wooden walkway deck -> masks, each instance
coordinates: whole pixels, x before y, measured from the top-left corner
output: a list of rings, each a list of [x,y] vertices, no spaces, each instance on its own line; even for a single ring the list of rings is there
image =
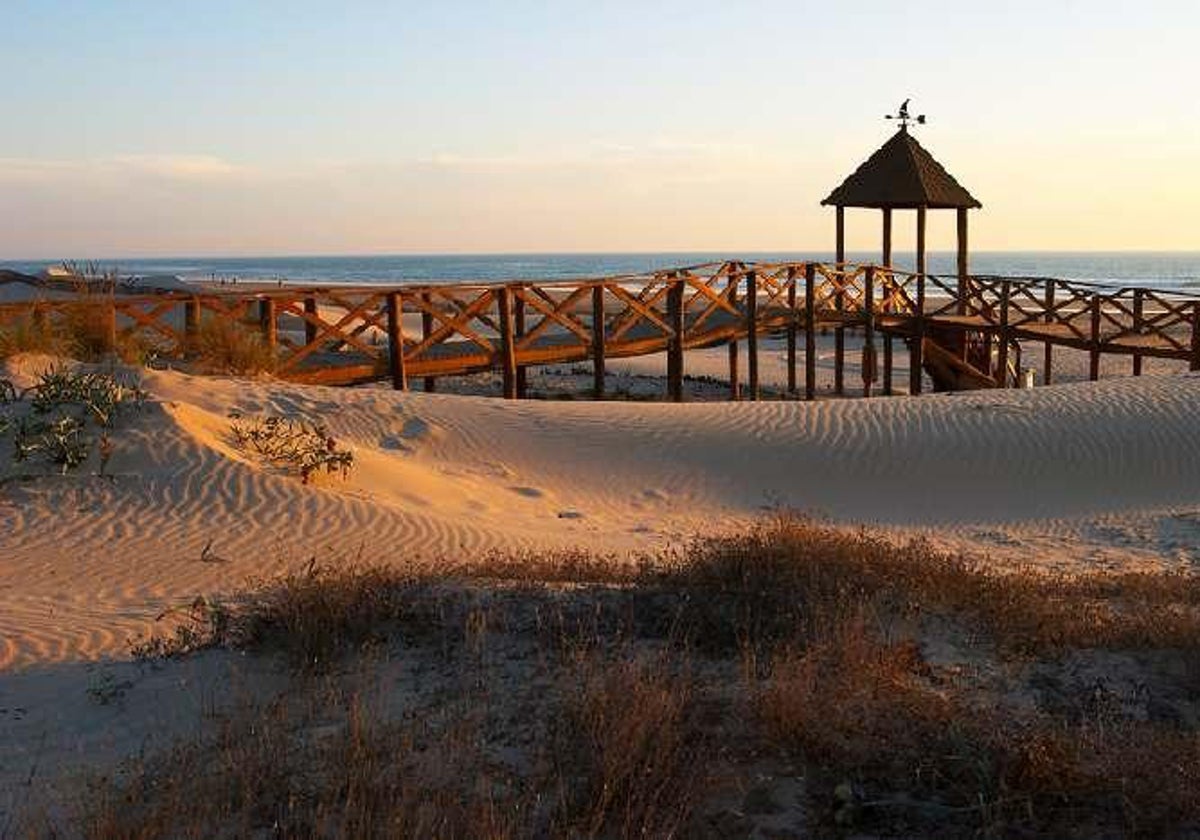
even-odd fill
[[[975,276],[959,279],[901,272],[890,267],[809,263],[758,264],[723,262],[637,275],[546,282],[518,281],[498,284],[308,287],[290,286],[89,298],[89,305],[104,308],[112,342],[133,337],[165,357],[186,358],[190,340],[206,319],[223,319],[259,331],[274,355],[279,377],[302,382],[345,385],[386,379],[402,390],[411,381],[498,369],[503,375],[505,396],[522,396],[527,366],[592,361],[596,395],[603,396],[605,360],[662,352],[668,355],[668,396],[681,399],[684,352],[688,349],[745,341],[748,397],[758,396],[758,337],[769,333],[786,338],[789,392],[815,398],[815,335],[826,328],[835,331],[835,392],[845,392],[845,330],[861,330],[865,340],[862,392],[869,395],[880,379],[886,392],[892,391],[892,342],[903,339],[910,348],[909,391],[921,392],[924,349],[932,342],[949,342],[966,359],[967,342],[984,343],[993,362],[979,375],[999,388],[1017,383],[1020,365],[1011,363],[1025,341],[1045,344],[1043,381],[1051,381],[1055,345],[1089,352],[1092,378],[1098,377],[1101,354],[1129,355],[1138,374],[1144,357],[1179,359],[1200,370],[1200,297],[1143,288],[1112,289],[1060,279]],[[0,329],[26,317],[46,324],[80,306],[80,302],[48,301],[0,305]],[[732,348],[730,371],[736,393],[739,368]],[[883,344],[883,366],[876,363],[876,344]],[[802,383],[799,343],[804,342]]]

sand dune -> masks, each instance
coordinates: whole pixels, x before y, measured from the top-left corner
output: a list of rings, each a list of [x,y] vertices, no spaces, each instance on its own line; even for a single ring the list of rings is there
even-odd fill
[[[110,468],[115,479],[79,476],[8,482],[0,495],[0,667],[124,654],[130,638],[153,628],[155,616],[202,593],[228,591],[317,557],[340,562],[454,559],[495,548],[568,545],[621,553],[655,548],[701,530],[736,525],[779,505],[845,520],[927,532],[950,544],[984,549],[995,557],[1059,563],[1200,562],[1193,547],[1200,532],[1200,440],[1193,421],[1200,409],[1200,376],[1143,377],[1021,391],[843,401],[685,404],[524,402],[370,389],[347,390],[145,372],[151,402],[124,424]],[[319,417],[355,454],[357,466],[348,480],[329,478],[309,487],[241,455],[230,442],[227,414],[233,410]],[[28,357],[9,364],[8,376],[23,380],[47,361]]]

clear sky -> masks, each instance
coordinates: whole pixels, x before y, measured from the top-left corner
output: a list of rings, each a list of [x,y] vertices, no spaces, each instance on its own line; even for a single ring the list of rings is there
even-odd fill
[[[931,119],[916,135],[985,206],[973,215],[973,247],[980,249],[1200,249],[1200,2],[1025,0],[933,2],[477,2],[72,2],[0,0],[0,258],[225,254],[828,249],[833,215],[818,202],[890,135],[882,116],[907,96]],[[851,247],[877,247],[878,218],[861,210],[850,218]],[[931,215],[933,247],[950,246],[954,220],[947,213]],[[898,249],[910,245],[910,219],[898,218]]]

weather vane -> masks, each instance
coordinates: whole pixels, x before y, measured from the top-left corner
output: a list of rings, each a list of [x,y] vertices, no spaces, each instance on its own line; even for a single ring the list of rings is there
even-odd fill
[[[916,115],[910,115],[908,106],[912,98],[907,98],[900,106],[896,115],[889,114],[884,116],[886,120],[899,120],[902,130],[906,130],[910,122],[914,122],[922,125],[926,123],[926,117],[924,114]]]

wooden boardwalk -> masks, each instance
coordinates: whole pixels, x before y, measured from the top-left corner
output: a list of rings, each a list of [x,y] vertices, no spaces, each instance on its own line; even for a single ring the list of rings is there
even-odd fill
[[[681,399],[685,350],[744,341],[747,396],[758,397],[758,339],[767,334],[785,337],[789,392],[815,398],[815,335],[830,328],[838,338],[834,361],[835,392],[845,392],[845,330],[863,333],[862,393],[893,390],[893,341],[905,341],[910,350],[909,391],[920,393],[923,369],[937,376],[933,358],[960,362],[976,386],[1006,387],[1018,383],[1022,343],[1044,344],[1043,381],[1051,381],[1054,346],[1089,352],[1091,377],[1098,378],[1101,354],[1129,355],[1136,375],[1144,357],[1179,359],[1200,370],[1200,296],[1140,288],[1113,289],[1061,279],[975,276],[959,279],[904,272],[885,266],[723,262],[634,275],[574,280],[441,285],[209,288],[197,292],[90,297],[87,305],[103,308],[112,342],[132,338],[167,358],[186,358],[190,339],[207,319],[223,319],[259,331],[275,356],[277,376],[300,382],[346,385],[386,379],[402,390],[412,381],[492,370],[502,372],[506,397],[522,396],[527,366],[592,361],[596,395],[603,396],[605,360],[664,352],[668,360],[668,396]],[[52,300],[0,306],[0,330],[26,317],[46,324],[80,306],[79,302]],[[730,347],[733,392],[738,392],[737,345]]]

